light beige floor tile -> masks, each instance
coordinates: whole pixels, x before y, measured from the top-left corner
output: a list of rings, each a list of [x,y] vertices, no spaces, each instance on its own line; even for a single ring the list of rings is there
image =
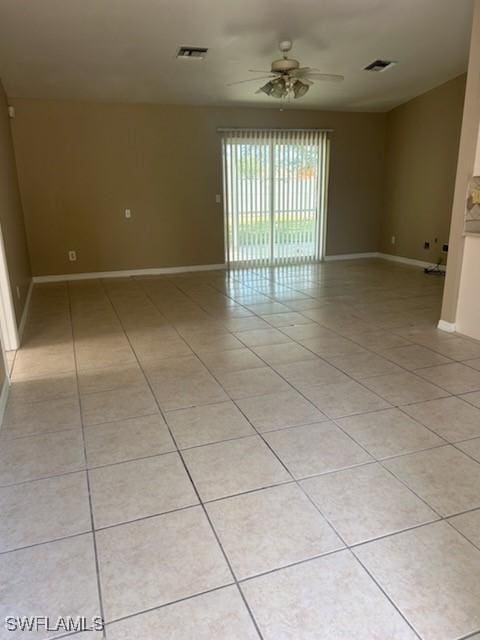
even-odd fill
[[[78,376],[78,381],[80,394],[84,395],[104,391],[110,391],[119,388],[141,385],[145,380],[143,373],[137,363],[128,363],[130,364],[119,365],[113,368],[91,369],[79,371]]]
[[[162,384],[180,378],[196,376],[206,372],[205,367],[197,356],[194,355],[176,358],[169,358],[161,360],[148,360],[143,363],[142,367],[150,381],[156,384]]]
[[[236,337],[229,333],[219,334],[209,334],[197,333],[193,335],[186,337],[186,340],[192,350],[197,353],[220,352],[244,348],[244,344],[237,339]]]
[[[369,543],[356,549],[355,553],[414,627],[425,640],[452,640],[474,632],[480,627],[480,552],[444,521]]]
[[[425,381],[417,375],[409,372],[391,374],[362,379],[362,383],[370,389],[394,405],[403,405],[447,396],[448,392],[435,385]]]
[[[17,376],[10,386],[9,399],[10,401],[21,404],[26,403],[31,403],[56,399],[58,398],[77,395],[77,384],[75,372],[67,372],[40,378],[34,378]]]
[[[305,361],[319,358],[316,355],[306,349],[297,343],[292,342],[290,343],[272,345],[267,345],[259,347],[252,347],[252,350],[263,360],[270,365],[280,365],[289,363]]]
[[[74,396],[43,401],[31,404],[15,401],[8,403],[0,433],[5,438],[12,438],[57,431],[81,428],[80,410],[78,398]]]
[[[404,482],[434,509],[443,516],[451,515],[474,508],[480,507],[480,464],[472,460],[450,445],[385,461],[385,466]]]
[[[275,569],[338,549],[344,546],[340,539],[300,489],[295,484],[288,484],[229,498],[211,503],[207,506],[207,510],[238,580]]]
[[[325,358],[364,352],[365,350],[362,346],[352,341],[335,334],[331,336],[321,337],[317,337],[299,340],[300,343],[308,349],[320,356]]]
[[[72,343],[67,346],[55,347],[43,347],[34,349],[22,348],[16,354],[12,377],[14,381],[18,376],[22,377],[26,375],[30,377],[43,377],[64,372],[70,372],[75,370],[75,361]]]
[[[108,627],[108,640],[130,640],[134,637],[147,639],[162,638],[174,640],[258,640],[258,635],[244,603],[236,587],[230,586],[180,602],[115,623]]]
[[[302,340],[303,341],[311,339],[325,338],[329,337],[331,338],[336,337],[333,332],[318,324],[313,322],[307,318],[309,324],[295,325],[291,327],[286,326],[281,328],[282,332],[294,340]]]
[[[351,339],[353,340],[365,348],[369,349],[376,352],[403,346],[410,344],[407,340],[391,332],[385,331],[370,331],[366,333],[361,333],[351,334]]]
[[[480,344],[458,337],[454,337],[447,341],[443,341],[434,348],[439,353],[455,360],[464,360],[476,358],[480,358]]]
[[[355,414],[378,410],[390,407],[389,403],[377,395],[355,381],[349,380],[345,382],[341,381],[334,384],[325,384],[315,387],[306,387],[301,389],[306,397],[324,413],[331,418],[337,418]]]
[[[264,320],[274,327],[279,328],[296,326],[308,324],[311,324],[311,320],[302,315],[301,313],[293,311],[293,312],[270,314],[262,316]]]
[[[91,470],[89,474],[95,524],[97,528],[137,519],[198,504],[197,497],[180,458],[176,452],[122,463]]]
[[[60,617],[86,617],[89,621],[95,616],[100,616],[93,542],[90,533],[79,536],[57,541],[0,555],[0,575],[8,576],[8,580],[0,580],[0,614],[2,621],[8,616],[27,616],[38,615],[50,617],[53,624]],[[35,634],[18,630],[10,633],[3,624],[0,630],[0,640],[16,640],[31,636],[46,638],[56,637],[59,633],[51,632]],[[78,635],[79,638],[90,637],[101,637],[101,633],[86,632]],[[46,580],[49,575],[56,578]]]
[[[330,422],[325,422],[266,433],[264,437],[295,478],[301,478],[349,467],[372,461],[371,457],[367,453],[340,430],[337,426]]]
[[[386,358],[406,369],[413,370],[424,367],[428,367],[436,365],[448,364],[451,360],[443,356],[438,353],[420,345],[407,345],[409,346],[396,347],[382,351],[382,355]]]
[[[85,460],[81,430],[70,430],[49,434],[32,436],[10,440],[3,440],[0,447],[0,485],[6,485],[28,480],[37,479],[80,470],[85,467]]]
[[[130,387],[121,388],[108,391],[85,395],[81,399],[83,421],[85,426],[152,414],[158,412],[158,408],[154,399],[146,383]]]
[[[456,444],[457,448],[458,448],[471,457],[480,462],[480,438],[476,438],[474,439],[468,440]]]
[[[91,344],[86,342],[75,341],[76,363],[78,370],[105,367],[114,367],[122,364],[136,362],[135,355],[124,335],[122,339],[117,346],[104,345],[104,338],[92,340]]]
[[[464,394],[460,397],[468,402],[478,408],[480,408],[480,391],[475,391],[477,392],[472,392]]]
[[[406,406],[402,409],[419,422],[425,425],[450,442],[454,442],[480,436],[480,410],[461,399],[456,397],[448,397],[421,403]]]
[[[477,371],[460,363],[452,363],[428,368],[417,371],[422,377],[434,383],[448,392],[454,394],[460,394],[480,390],[480,371]]]
[[[290,312],[293,307],[289,304],[287,306],[278,302],[270,301],[269,302],[255,303],[241,302],[245,307],[256,314],[261,315],[286,312]]]
[[[470,512],[449,518],[448,521],[453,526],[477,547],[480,548],[480,510],[470,511]]]
[[[476,359],[469,360],[465,360],[464,363],[466,365],[470,367],[479,371],[480,371],[480,358],[474,358]]]
[[[187,356],[192,354],[192,350],[179,335],[175,333],[170,337],[158,337],[154,340],[151,335],[141,337],[135,337],[132,341],[132,345],[139,360],[142,361],[153,359],[162,359]]]
[[[222,388],[208,371],[203,370],[193,376],[183,377],[161,382],[153,381],[152,386],[153,390],[162,410],[168,411],[205,404],[219,403],[228,400],[228,397]]]
[[[322,421],[328,419],[320,411],[301,395],[293,389],[288,391],[261,396],[256,396],[238,400],[237,404],[254,426],[261,432],[274,430]]]
[[[254,430],[244,416],[232,402],[221,403],[167,412],[166,418],[176,440],[178,447],[182,449],[190,447],[212,443],[255,434]]]
[[[0,490],[0,552],[41,543],[56,539],[89,531],[91,526],[89,498],[85,473],[81,472],[2,488]]]
[[[183,452],[184,459],[191,474],[193,481],[203,500],[211,500],[268,486],[290,481],[291,477],[258,435],[205,446],[187,450]]]
[[[225,326],[229,331],[234,332],[240,332],[244,331],[269,328],[269,324],[262,319],[252,314],[247,317],[234,318],[230,318],[224,322]]]
[[[301,362],[293,362],[286,364],[279,364],[274,366],[275,370],[292,385],[299,388],[307,387],[329,383],[347,381],[348,377],[343,373],[334,367],[314,355],[314,359]]]
[[[104,607],[107,621],[132,614],[225,585],[233,582],[232,576],[201,507],[187,509],[103,530],[96,535]]]
[[[175,447],[166,425],[160,414],[153,414],[120,421],[97,425],[85,429],[84,433],[87,453],[87,460],[90,467],[115,463],[173,451]]]
[[[390,409],[348,417],[337,420],[338,425],[371,454],[375,458],[380,459],[399,455],[433,447],[444,444],[442,439],[398,409]]]
[[[235,400],[254,396],[263,395],[290,390],[292,388],[278,374],[268,367],[264,367],[219,375],[218,378],[221,384],[230,397]]]
[[[385,374],[397,372],[402,370],[397,365],[377,354],[369,352],[364,352],[326,358],[332,365],[349,375],[355,378],[360,379],[369,376]]]
[[[330,555],[252,579],[242,584],[243,590],[265,640],[292,640],[324,638],[330,640],[416,640],[416,635],[364,570],[347,550]]]
[[[349,546],[438,519],[438,515],[379,464],[371,464],[304,480],[301,484],[328,520]]]
[[[235,334],[240,341],[248,347],[287,343],[291,342],[291,339],[283,333],[273,328],[266,329],[259,329],[247,331],[243,331]]]
[[[226,351],[201,353],[199,356],[204,364],[211,373],[216,376],[226,373],[262,367],[266,364],[247,348]]]

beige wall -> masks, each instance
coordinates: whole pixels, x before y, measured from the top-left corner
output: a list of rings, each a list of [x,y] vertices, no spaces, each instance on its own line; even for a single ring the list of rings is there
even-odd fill
[[[31,278],[30,265],[26,241],[24,221],[16,171],[14,152],[11,133],[7,99],[3,87],[0,81],[0,224],[3,236],[16,317],[18,325],[21,318]],[[17,295],[17,285],[20,292],[20,299]]]
[[[442,244],[448,242],[451,211],[453,197],[466,77],[462,75],[392,110],[387,116],[386,172],[385,181],[385,206],[382,224],[380,250],[386,253],[435,263],[440,255]],[[430,241],[430,250],[424,250],[424,241]],[[393,235],[396,239],[396,244],[390,243]]]
[[[332,127],[331,173],[327,243],[327,254],[377,251],[382,201],[385,130],[386,114],[346,113],[326,113],[300,110],[215,108],[109,104],[13,99],[17,112],[13,130],[33,272],[37,275],[219,263],[223,263],[223,209],[215,201],[215,193],[221,193],[220,139],[216,128],[232,126],[273,127]],[[67,251],[74,248],[79,256],[76,263],[67,262]],[[130,220],[124,218],[124,208],[130,208],[134,214]]]

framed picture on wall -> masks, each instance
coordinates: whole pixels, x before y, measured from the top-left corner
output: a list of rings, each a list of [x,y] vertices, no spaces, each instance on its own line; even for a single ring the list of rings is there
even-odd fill
[[[480,234],[480,176],[473,176],[469,183],[465,217],[465,222],[464,229],[465,233],[469,233]]]

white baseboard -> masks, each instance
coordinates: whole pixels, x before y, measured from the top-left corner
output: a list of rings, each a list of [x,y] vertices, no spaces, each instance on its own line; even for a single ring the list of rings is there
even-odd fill
[[[19,347],[21,344],[22,338],[24,330],[28,316],[31,297],[33,289],[33,283],[34,285],[33,278],[30,281],[30,282],[25,301],[24,307],[18,329],[18,337]]]
[[[342,254],[332,255],[328,255],[324,257],[324,261],[332,261],[351,260],[369,258],[377,258],[381,255],[377,252],[367,252],[363,253]]]
[[[382,259],[405,264],[424,268],[431,267],[435,266],[436,263],[423,261],[390,254],[382,253],[378,253],[377,256]],[[445,271],[446,269],[445,265],[440,265],[439,268],[441,271]]]
[[[6,375],[4,380],[2,389],[0,393],[0,425],[2,424],[7,403],[9,395],[10,387],[10,381],[9,376],[7,371]]]
[[[226,269],[226,264],[211,264],[209,265],[196,265],[175,267],[155,268],[140,269],[97,272],[91,272],[67,274],[58,275],[34,276],[33,283],[42,283],[105,278],[113,278],[139,276],[154,275],[163,275],[184,273]]]
[[[456,330],[456,325],[455,323],[451,323],[443,320],[439,320],[437,327],[441,330],[450,333],[454,333]]]

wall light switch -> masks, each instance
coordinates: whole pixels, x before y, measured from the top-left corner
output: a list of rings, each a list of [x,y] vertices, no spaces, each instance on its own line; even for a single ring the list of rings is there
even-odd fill
[[[391,243],[393,246],[396,242],[396,236],[391,236]]]
[[[222,199],[221,201],[221,194],[216,194],[215,198],[216,204],[221,203]]]
[[[21,295],[20,287],[17,284],[16,289],[17,299],[19,299],[20,301]]]
[[[69,261],[73,262],[77,260],[76,251],[72,250],[71,249],[68,253],[68,255]]]
[[[131,218],[131,210],[129,209],[125,209],[125,218]]]

